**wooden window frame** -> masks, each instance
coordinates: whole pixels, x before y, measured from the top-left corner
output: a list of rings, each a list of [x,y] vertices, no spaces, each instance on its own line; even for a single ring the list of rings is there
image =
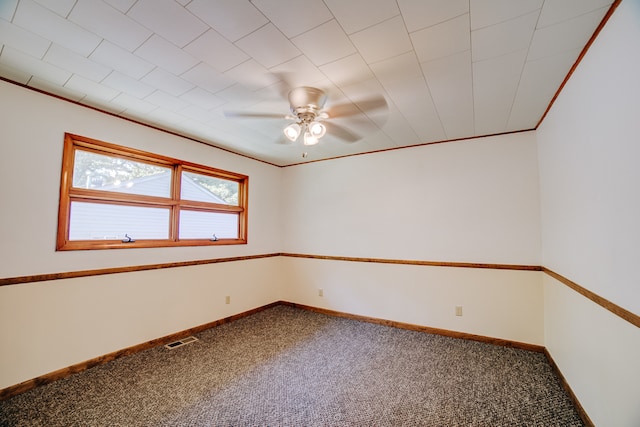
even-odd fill
[[[56,250],[60,251],[76,250],[165,247],[184,246],[210,246],[247,244],[247,234],[248,176],[176,159],[68,133],[65,132],[61,178]],[[146,240],[142,239],[124,244],[121,240],[69,240],[71,203],[75,201],[146,207],[161,207],[169,209],[169,239]],[[163,167],[171,169],[171,194],[169,198],[72,187],[75,155],[76,149]],[[200,239],[179,239],[179,216],[181,210],[189,210],[219,213],[238,213],[238,238]],[[182,171],[202,174],[238,183],[238,206],[199,201],[182,200],[180,196]]]

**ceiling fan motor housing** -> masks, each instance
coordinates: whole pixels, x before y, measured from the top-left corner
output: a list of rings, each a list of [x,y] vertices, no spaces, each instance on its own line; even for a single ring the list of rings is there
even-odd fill
[[[303,123],[310,123],[316,118],[325,104],[327,99],[325,92],[320,89],[309,87],[298,87],[290,91],[288,96],[292,113]]]

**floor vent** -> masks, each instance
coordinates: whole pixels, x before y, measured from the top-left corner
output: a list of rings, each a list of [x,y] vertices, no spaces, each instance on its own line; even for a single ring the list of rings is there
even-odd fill
[[[165,345],[166,348],[170,349],[174,349],[199,340],[195,337],[191,336]]]

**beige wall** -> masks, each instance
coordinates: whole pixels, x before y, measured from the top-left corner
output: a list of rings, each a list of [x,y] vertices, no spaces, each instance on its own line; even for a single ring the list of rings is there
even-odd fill
[[[640,143],[640,86],[638,78],[640,74],[640,0],[623,0],[578,67],[537,132],[540,163],[543,249],[543,265],[633,313],[640,314],[640,229],[638,222],[640,215]],[[617,317],[551,278],[545,277],[544,285],[545,311],[545,344],[585,409],[597,426],[640,426],[640,413],[638,387],[640,383],[640,328]]]
[[[280,258],[269,258],[186,267],[50,281],[0,287],[0,338],[4,344],[0,350],[0,389],[97,357],[268,304],[274,301],[280,273]],[[225,304],[225,296],[231,296],[231,304]]]
[[[282,300],[343,312],[376,318],[540,345],[544,344],[542,310],[543,296],[540,272],[499,270],[470,268],[460,268],[336,261],[285,257],[282,261],[285,274]],[[463,317],[455,316],[455,306],[463,306]],[[318,289],[323,290],[323,297],[319,296]]]
[[[284,251],[325,255],[464,262],[540,265],[540,242],[537,156],[534,131],[496,137],[475,139],[358,156],[285,168],[283,172],[284,222]]]
[[[285,168],[283,172],[284,222],[284,252],[333,256],[501,264],[540,265],[540,242],[537,156],[534,132],[514,134],[391,151]],[[286,273],[283,299],[344,312],[542,345],[543,341],[542,281],[539,272],[381,264],[290,258],[283,260]],[[454,316],[457,305],[463,305],[463,317]],[[317,296],[320,287],[325,291],[322,299]]]
[[[0,81],[0,126],[2,133],[0,144],[0,192],[2,196],[0,254],[0,278],[53,273],[275,253],[280,250],[280,169],[81,107]],[[0,287],[0,385],[0,389],[80,362],[273,302],[277,299],[281,271],[279,257],[254,260],[14,285]],[[55,252],[55,246],[63,137],[65,131],[236,172],[250,176],[249,244],[236,246],[165,248]],[[226,295],[231,296],[231,304],[225,305]]]

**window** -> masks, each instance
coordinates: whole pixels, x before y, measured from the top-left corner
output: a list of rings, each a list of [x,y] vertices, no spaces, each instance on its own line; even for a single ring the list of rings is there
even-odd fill
[[[116,248],[244,244],[247,240],[247,198],[248,176],[241,175],[66,133],[64,146],[57,244],[57,250],[71,250]]]

